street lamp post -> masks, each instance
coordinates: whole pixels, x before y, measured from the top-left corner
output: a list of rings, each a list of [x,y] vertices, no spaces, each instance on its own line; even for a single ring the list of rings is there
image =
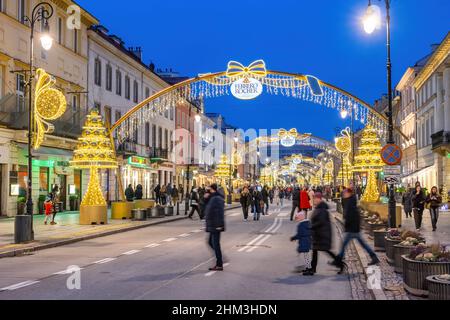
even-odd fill
[[[393,113],[392,80],[391,46],[390,17],[390,0],[384,0],[386,9],[386,31],[387,37],[386,41],[387,51],[387,73],[388,107],[388,111],[386,114],[388,117],[388,144],[395,144],[394,137]],[[381,22],[380,11],[378,7],[371,4],[370,0],[364,19],[364,29],[370,35],[374,30],[380,26]],[[389,225],[392,228],[396,227],[396,203],[394,189],[394,185],[390,184],[389,187],[389,201],[388,203]]]
[[[33,133],[33,103],[32,99],[33,95],[34,63],[34,35],[36,23],[41,21],[42,25],[41,36],[41,44],[44,50],[50,50],[52,43],[52,39],[49,34],[49,26],[48,21],[53,15],[54,11],[52,5],[46,2],[41,2],[36,5],[32,11],[31,17],[25,16],[24,20],[30,24],[31,33],[30,34],[30,48],[29,71],[29,78],[27,83],[28,93],[28,105],[29,109],[28,126],[28,171],[27,184],[26,219],[19,217],[16,221],[16,228],[15,233],[16,242],[34,241],[33,218],[32,180],[32,161],[33,157],[32,153]]]

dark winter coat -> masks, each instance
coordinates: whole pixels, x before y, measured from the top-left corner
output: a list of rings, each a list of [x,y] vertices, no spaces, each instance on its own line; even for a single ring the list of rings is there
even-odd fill
[[[141,185],[139,185],[136,187],[135,196],[136,200],[141,200],[143,197],[143,189]]]
[[[312,241],[311,240],[311,225],[309,220],[304,220],[298,224],[297,229],[297,234],[291,238],[291,241],[298,240],[298,246],[297,250],[299,253],[303,253],[308,252],[311,250]]]
[[[243,208],[244,207],[248,207],[250,206],[252,202],[252,198],[250,193],[249,192],[245,193],[242,192],[240,196],[240,202]]]
[[[191,207],[198,207],[200,203],[200,200],[198,192],[194,191],[192,191],[190,197],[191,203]]]
[[[429,203],[431,208],[437,208],[441,206],[442,202],[442,197],[438,194],[429,194],[426,199],[426,202]]]
[[[133,187],[127,187],[125,191],[126,200],[130,202],[134,200],[134,192],[132,188]]]
[[[293,189],[292,196],[292,201],[298,203],[300,202],[300,191],[299,189],[295,189],[294,191]]]
[[[266,188],[264,188],[261,193],[262,195],[262,199],[266,204],[269,200],[269,194]]]
[[[349,198],[345,199],[343,210],[345,223],[344,226],[345,232],[350,233],[359,233],[360,231],[360,214],[359,210],[357,206],[357,200],[355,195],[354,195]]]
[[[313,245],[313,250],[323,251],[327,251],[331,249],[332,245],[332,229],[328,210],[329,208],[325,202],[320,202],[316,207],[312,214],[311,219],[311,225]]]
[[[416,208],[423,211],[424,209],[426,198],[423,191],[422,191],[418,194],[417,195],[415,190],[412,197],[412,200],[413,208]]]
[[[407,193],[406,191],[402,198],[402,202],[404,209],[404,211],[408,213],[412,212],[412,195],[411,191],[408,191]]]
[[[216,192],[211,194],[210,198],[205,209],[206,232],[225,232],[224,204],[224,199],[220,193]]]

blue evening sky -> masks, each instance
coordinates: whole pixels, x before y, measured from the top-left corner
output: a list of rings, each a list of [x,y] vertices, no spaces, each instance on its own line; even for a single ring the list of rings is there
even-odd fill
[[[367,6],[367,0],[189,0],[77,0],[79,4],[96,16],[109,30],[123,38],[127,46],[142,46],[145,62],[153,61],[157,68],[172,68],[183,75],[194,76],[200,73],[224,71],[229,60],[239,61],[246,65],[257,59],[264,59],[269,69],[310,74],[350,92],[371,104],[386,91],[386,35],[384,27],[371,35],[365,34],[360,20]],[[210,99],[206,101],[207,112],[221,112],[230,124],[245,129],[251,128],[260,129],[293,128],[329,139],[333,138],[336,126],[349,126],[349,121],[342,120],[336,110],[286,97],[265,95],[253,101],[242,101],[229,97]],[[450,0],[392,0],[392,52],[394,85],[399,81],[406,68],[430,52],[431,44],[441,42],[450,29]],[[384,17],[384,1],[371,0],[381,6]]]

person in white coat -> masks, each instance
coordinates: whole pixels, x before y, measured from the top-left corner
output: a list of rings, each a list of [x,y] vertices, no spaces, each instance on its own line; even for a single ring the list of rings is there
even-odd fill
[[[311,210],[315,209],[314,208],[314,197],[315,193],[312,187],[310,187],[308,192],[310,204]]]

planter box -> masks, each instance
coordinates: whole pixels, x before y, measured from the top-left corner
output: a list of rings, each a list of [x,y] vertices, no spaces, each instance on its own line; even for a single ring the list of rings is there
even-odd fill
[[[151,208],[147,209],[147,217],[150,218],[161,218],[165,217],[165,208],[160,206],[158,206]]]
[[[387,227],[386,224],[382,223],[380,224],[370,224],[369,227],[369,235],[372,237],[374,237],[374,232],[375,230],[384,229]]]
[[[402,240],[394,240],[390,239],[387,237],[385,237],[385,247],[387,259],[390,264],[394,264],[394,257],[395,259],[394,250],[394,245],[396,245],[402,242]]]
[[[405,290],[412,294],[416,296],[428,296],[429,294],[428,284],[427,277],[432,276],[438,274],[450,274],[450,262],[429,262],[417,261],[410,259],[406,255],[402,256],[403,260],[403,270],[404,286]]]
[[[438,279],[437,276],[428,276],[427,279],[429,295],[429,299],[432,300],[450,300],[450,281],[442,280]]]
[[[394,245],[394,269],[396,273],[403,273],[403,260],[402,256],[405,255],[409,255],[410,251],[414,248],[410,246],[404,246],[397,244],[398,245]]]
[[[374,233],[374,247],[375,251],[385,251],[385,239],[387,231],[388,230],[375,230]]]
[[[80,215],[79,217],[80,221],[80,225],[87,225],[98,224],[96,225],[103,224],[107,224],[108,220],[107,213],[107,206],[82,206],[84,205],[80,206]]]
[[[174,216],[174,208],[173,206],[169,206],[165,208],[165,216]]]
[[[115,220],[120,220],[131,219],[131,211],[133,208],[133,203],[129,202],[113,202],[111,205],[111,218]]]

